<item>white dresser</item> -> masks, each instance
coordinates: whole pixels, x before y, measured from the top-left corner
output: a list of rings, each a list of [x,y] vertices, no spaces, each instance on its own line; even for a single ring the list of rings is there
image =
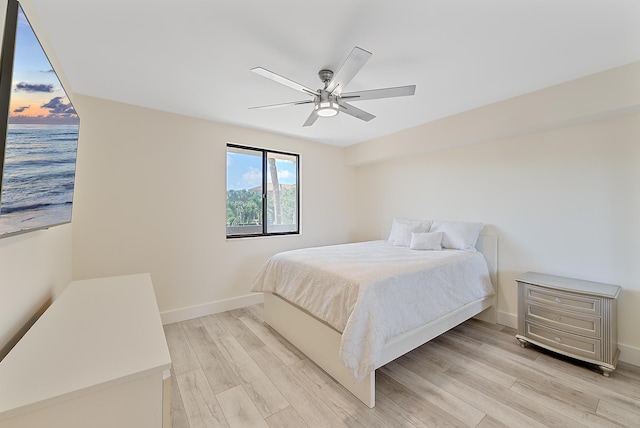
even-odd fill
[[[605,377],[616,368],[619,353],[617,339],[617,300],[621,287],[614,285],[530,272],[517,276],[518,290],[518,331],[517,338],[523,347],[528,342],[574,358],[598,365]]]
[[[149,273],[72,282],[16,345],[0,364],[0,428],[27,427],[82,427],[103,428],[112,427],[159,428],[171,424],[168,415],[171,361]]]

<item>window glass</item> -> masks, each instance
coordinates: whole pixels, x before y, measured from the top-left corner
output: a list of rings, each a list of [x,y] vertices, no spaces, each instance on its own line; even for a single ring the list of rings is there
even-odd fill
[[[268,152],[267,157],[268,170],[267,181],[267,233],[280,232],[297,232],[297,156],[277,153]]]
[[[227,151],[226,223],[228,237],[236,237],[299,233],[299,188],[298,184],[299,168],[299,155],[228,144]]]
[[[263,215],[262,199],[263,191],[262,166],[262,152],[235,147],[227,147],[227,204],[227,235],[249,235],[262,233]]]

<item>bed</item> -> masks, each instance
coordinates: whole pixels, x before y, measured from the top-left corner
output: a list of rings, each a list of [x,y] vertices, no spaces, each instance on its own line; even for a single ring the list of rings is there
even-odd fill
[[[375,406],[375,370],[474,316],[494,323],[496,315],[494,309],[497,260],[497,238],[490,235],[476,235],[474,248],[465,250],[419,251],[384,240],[296,250],[277,254],[270,259],[257,276],[251,291],[264,292],[265,321],[370,408]]]

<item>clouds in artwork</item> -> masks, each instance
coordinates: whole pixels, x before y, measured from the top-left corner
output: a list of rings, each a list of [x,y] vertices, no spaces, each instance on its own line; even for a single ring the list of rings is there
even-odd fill
[[[35,124],[62,125],[77,124],[79,120],[78,116],[37,39],[26,18],[21,8],[18,8],[18,24],[16,32],[15,47],[12,76],[12,88],[10,100],[10,112],[8,120],[8,124]]]
[[[36,105],[28,104],[19,104],[12,108],[9,118],[9,123],[16,124],[77,124],[79,119],[77,114],[71,103],[64,97],[53,97],[48,101],[39,103]]]
[[[43,83],[34,84],[26,82],[18,82],[15,87],[15,91],[36,92],[52,93],[54,90],[54,84],[41,84]]]
[[[63,117],[68,117],[75,116],[76,112],[71,103],[64,103],[63,97],[54,97],[48,102],[43,104],[42,108],[48,109],[50,116]]]

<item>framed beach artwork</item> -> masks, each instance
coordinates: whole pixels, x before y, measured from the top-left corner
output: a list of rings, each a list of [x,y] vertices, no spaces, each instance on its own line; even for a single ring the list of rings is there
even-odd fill
[[[1,189],[0,196],[0,238],[16,234],[66,223],[71,221],[79,127],[79,118],[19,3],[15,0],[9,0],[8,4],[2,48],[2,60],[0,72],[0,152]]]

